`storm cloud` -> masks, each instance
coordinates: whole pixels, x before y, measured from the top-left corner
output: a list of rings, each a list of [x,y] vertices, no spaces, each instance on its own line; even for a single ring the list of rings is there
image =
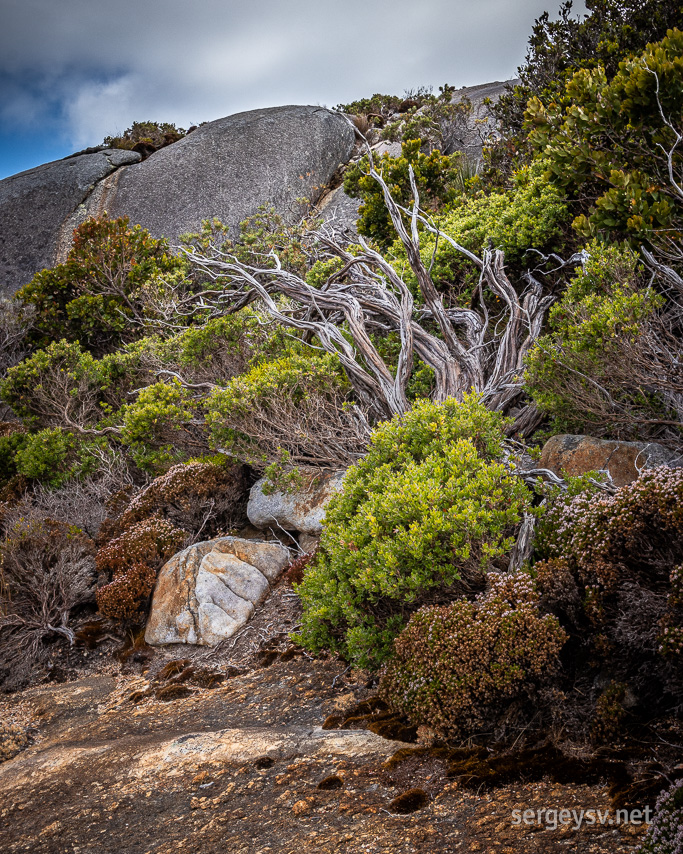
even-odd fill
[[[325,0],[194,0],[59,0],[2,0],[0,15],[0,133],[6,142],[0,155],[11,150],[11,140],[40,140],[72,150],[101,142],[105,135],[120,132],[136,120],[170,121],[185,127],[243,110],[290,103],[334,105],[378,92],[397,93],[422,85],[437,87],[441,82],[461,86],[511,78],[523,57],[533,21],[546,7],[553,15],[560,0],[549,6],[548,0],[393,0],[348,0],[342,3]]]

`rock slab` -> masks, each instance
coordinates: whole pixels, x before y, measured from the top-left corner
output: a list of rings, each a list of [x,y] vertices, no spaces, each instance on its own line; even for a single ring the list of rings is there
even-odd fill
[[[326,507],[333,495],[341,490],[345,472],[302,468],[303,486],[293,493],[278,491],[267,493],[267,482],[264,477],[255,483],[251,490],[247,510],[249,520],[253,526],[262,530],[270,528],[296,532],[317,537],[321,534]]]
[[[344,118],[323,108],[310,106],[286,106],[245,112],[207,123],[179,141],[156,152],[143,162],[125,170],[119,178],[113,198],[108,204],[109,213],[116,216],[129,216],[132,222],[141,224],[157,237],[165,236],[174,244],[182,233],[199,230],[203,219],[217,217],[232,229],[233,236],[237,236],[239,223],[256,212],[261,205],[271,205],[289,222],[296,220],[308,207],[301,199],[315,203],[339,166],[350,158],[354,143],[354,133]]]
[[[28,282],[37,272],[56,263],[63,243],[72,240],[68,222],[100,181],[122,166],[140,161],[140,154],[130,151],[109,149],[51,162],[0,181],[0,293],[9,295]]]
[[[264,205],[271,206],[287,221],[294,222],[312,204],[316,203],[340,165],[349,161],[354,145],[354,132],[343,117],[324,108],[312,106],[286,106],[239,113],[203,125],[181,140],[155,152],[143,162],[137,152],[110,149],[50,163],[0,181],[0,286],[5,294],[12,294],[39,271],[64,259],[70,247],[73,229],[86,219],[106,212],[111,216],[128,216],[132,224],[140,224],[157,237],[166,237],[174,245],[183,233],[199,231],[203,220],[217,217],[231,227],[232,237],[237,236],[240,223]]]
[[[568,434],[562,434],[551,437],[543,447],[539,463],[540,467],[549,469],[559,475],[577,476],[593,470],[608,470],[616,487],[623,486],[637,479],[639,471],[665,465],[672,467],[683,467],[683,455],[677,453],[656,443],[630,442],[597,439],[589,436]]]
[[[193,545],[178,553],[166,563],[159,573],[153,596],[152,606],[145,633],[145,641],[152,645],[180,643],[212,646],[231,636],[249,621],[257,607],[267,597],[271,583],[275,581],[290,562],[289,550],[279,544],[225,537]]]

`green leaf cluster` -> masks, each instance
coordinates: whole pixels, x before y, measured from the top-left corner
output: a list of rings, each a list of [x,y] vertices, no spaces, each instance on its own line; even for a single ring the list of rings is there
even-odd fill
[[[407,415],[379,425],[372,436],[367,456],[347,472],[342,493],[330,501],[318,556],[298,589],[304,605],[299,641],[310,650],[332,649],[361,666],[377,667],[390,654],[392,641],[414,611],[430,597],[449,596],[459,581],[476,579],[512,546],[511,534],[530,498],[526,487],[501,464],[503,421],[500,415],[491,412],[473,395],[460,404],[451,399],[442,404],[419,401]]]

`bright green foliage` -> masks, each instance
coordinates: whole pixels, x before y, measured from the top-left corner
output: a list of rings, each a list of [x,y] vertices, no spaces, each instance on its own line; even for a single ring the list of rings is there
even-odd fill
[[[17,474],[17,470],[16,457],[17,451],[24,447],[27,441],[27,433],[20,431],[13,431],[0,436],[0,489],[13,477]]]
[[[428,155],[420,151],[421,140],[412,139],[403,143],[401,156],[395,158],[385,154],[375,163],[375,167],[383,176],[395,201],[404,206],[410,205],[413,200],[409,177],[409,166],[412,165],[422,208],[436,211],[455,198],[458,173],[457,164],[460,155],[444,156],[437,150]],[[345,174],[344,189],[350,196],[362,199],[357,226],[359,233],[371,238],[383,247],[388,246],[396,237],[380,186],[367,172],[369,165],[367,158],[363,158],[360,163],[349,168]]]
[[[436,224],[459,244],[479,255],[488,242],[505,252],[506,263],[510,266],[520,262],[528,249],[534,248],[540,251],[556,249],[560,245],[563,227],[567,217],[567,210],[560,191],[546,179],[542,162],[519,170],[515,175],[510,189],[486,193],[482,191],[457,198],[441,216],[435,218]],[[440,240],[434,253],[435,237],[425,232],[421,239],[421,254],[426,266],[433,262],[432,279],[443,288],[463,293],[463,299],[467,299],[474,284],[478,281],[471,264],[445,240]],[[410,270],[402,244],[397,240],[390,249],[408,283],[415,279]]]
[[[139,226],[129,227],[127,218],[110,219],[103,217],[86,221],[75,230],[73,246],[65,263],[39,273],[17,293],[17,298],[26,305],[34,307],[36,312],[30,335],[34,345],[43,346],[61,338],[80,342],[83,347],[97,354],[108,352],[145,334],[139,323],[148,319],[151,325],[154,320],[154,305],[169,287],[178,285],[185,279],[185,261],[170,255],[167,241],[152,238],[149,232]]]
[[[255,366],[248,372],[231,380],[225,388],[214,391],[206,401],[206,423],[214,446],[235,457],[258,467],[275,462],[282,463],[282,451],[291,455],[287,459],[304,456],[307,442],[315,443],[316,437],[312,430],[316,410],[327,410],[330,418],[338,417],[348,392],[348,383],[337,360],[332,355],[310,356],[294,354]],[[281,451],[276,452],[279,443]]]
[[[676,140],[662,119],[656,95],[658,77],[661,106],[665,116],[679,126],[683,105],[683,32],[674,28],[661,42],[649,46],[641,56],[623,61],[613,79],[608,81],[604,68],[582,69],[568,82],[566,92],[569,104],[566,108],[555,102],[544,103],[538,98],[530,99],[527,112],[532,147],[547,161],[549,178],[563,191],[575,199],[578,213],[573,226],[583,236],[603,235],[618,239],[627,238],[638,248],[643,241],[659,241],[663,234],[678,239],[683,228],[680,205],[671,188],[665,154]],[[673,157],[675,175],[680,173],[681,151]]]
[[[176,128],[175,124],[148,121],[144,122],[135,122],[121,136],[106,136],[103,143],[109,147],[130,150],[136,148],[137,151],[142,145],[143,150],[155,150],[177,141],[185,136],[186,132],[183,128]]]
[[[636,370],[647,369],[653,374],[664,370],[653,362],[649,365],[647,353],[640,354],[639,346],[647,336],[647,326],[664,300],[650,288],[639,288],[638,260],[634,253],[594,244],[584,270],[576,276],[561,301],[550,310],[551,333],[540,338],[526,359],[525,385],[538,407],[553,418],[553,429],[560,432],[615,432],[628,438],[628,431],[646,429],[648,423],[671,418],[660,398],[654,391],[655,383],[647,391],[631,380]]]
[[[29,478],[41,481],[57,487],[68,478],[67,461],[74,449],[74,440],[73,435],[58,428],[53,429],[44,429],[34,434],[27,435],[25,443],[16,452],[15,460],[18,473],[22,474]]]
[[[538,687],[555,673],[566,636],[555,617],[541,614],[538,595],[528,574],[520,573],[516,575],[490,575],[490,589],[473,601],[461,599],[449,605],[421,609],[415,614],[394,644],[394,654],[382,678],[379,691],[394,709],[404,714],[416,725],[426,725],[444,737],[467,737],[499,727],[501,716],[510,715],[511,703],[525,707],[525,723],[539,711],[533,701]]]
[[[134,403],[124,406],[116,416],[122,425],[121,440],[128,447],[134,461],[141,469],[156,474],[166,471],[172,465],[208,449],[202,429],[192,424],[196,417],[196,402],[189,391],[177,382],[156,382],[140,391]]]
[[[406,415],[380,425],[373,434],[367,456],[347,472],[343,492],[328,505],[319,555],[313,567],[308,570],[298,591],[305,606],[299,640],[310,650],[332,649],[362,666],[377,666],[389,655],[393,639],[420,605],[452,593],[460,580],[479,581],[494,559],[509,551],[512,531],[529,499],[526,487],[500,464],[503,420],[472,396],[461,403],[451,400],[441,405],[422,400]]]

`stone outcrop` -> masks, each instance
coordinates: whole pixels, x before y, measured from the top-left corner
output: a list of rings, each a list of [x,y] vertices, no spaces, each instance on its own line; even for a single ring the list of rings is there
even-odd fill
[[[107,150],[54,162],[0,181],[0,285],[7,294],[15,291],[38,271],[63,259],[68,251],[73,229],[84,219],[107,212],[112,216],[128,216],[132,223],[147,227],[155,237],[167,237],[173,245],[183,233],[199,230],[203,219],[218,217],[237,234],[239,223],[265,205],[272,205],[286,220],[294,220],[307,208],[303,198],[315,204],[341,163],[349,161],[354,145],[354,133],[345,118],[317,106],[286,106],[245,112],[207,123],[176,143],[160,149],[141,162],[137,152]]]
[[[160,571],[154,592],[152,606],[145,633],[146,642],[152,645],[179,643],[203,645],[214,645],[234,634],[251,618],[256,607],[261,604],[269,593],[270,587],[290,562],[289,550],[279,544],[225,537],[190,546],[170,559]]]
[[[65,241],[69,245],[71,232],[67,225],[75,215],[86,213],[83,204],[101,181],[125,165],[136,163],[141,159],[137,152],[108,149],[98,152],[51,162],[0,181],[0,292],[6,295],[12,293],[32,278],[35,273],[58,262]]]
[[[301,469],[303,476],[303,486],[293,493],[277,491],[271,493],[263,492],[267,482],[264,478],[256,482],[251,490],[247,510],[249,520],[255,528],[293,531],[312,536],[320,536],[326,506],[334,494],[340,491],[344,475],[344,471],[321,471],[317,469]]]
[[[563,434],[552,437],[543,447],[539,463],[540,467],[549,469],[560,475],[578,476],[592,470],[608,470],[616,486],[623,486],[635,480],[640,470],[651,469],[663,465],[674,467],[683,466],[683,456],[656,443],[626,442],[598,439],[582,435]]]

